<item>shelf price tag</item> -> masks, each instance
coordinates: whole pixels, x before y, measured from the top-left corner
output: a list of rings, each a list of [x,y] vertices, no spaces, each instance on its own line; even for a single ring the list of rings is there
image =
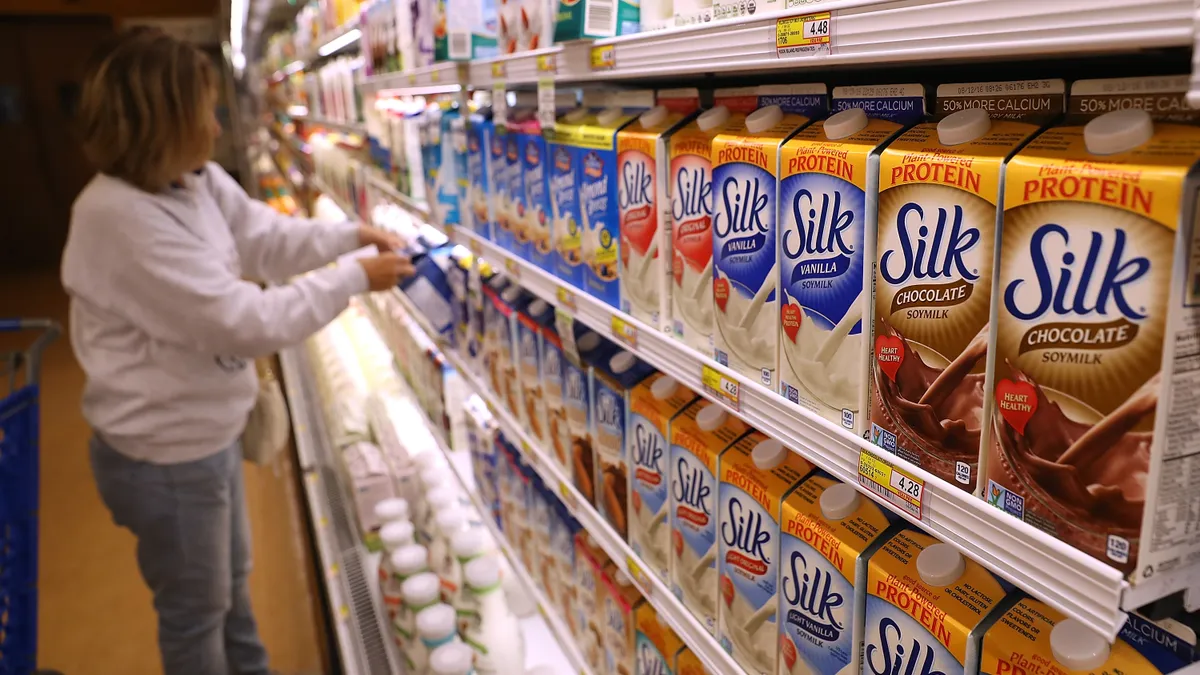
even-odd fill
[[[508,274],[515,279],[520,279],[521,268],[517,261],[511,258],[505,258],[505,268]]]
[[[833,26],[833,18],[830,12],[799,16],[783,17],[776,19],[776,54],[778,58],[790,58],[820,56],[826,56],[831,53]]]
[[[561,287],[557,287],[556,292],[557,301],[559,307],[572,311],[576,311],[577,307],[576,308],[575,294],[567,288]]]
[[[417,81],[417,77],[415,73],[409,73],[407,77],[409,86],[415,86]]]
[[[557,110],[554,78],[550,77],[540,77],[538,81],[537,97],[538,101],[537,117],[542,128],[547,129],[553,128],[556,122]]]
[[[495,79],[502,79],[506,77],[506,63],[502,61],[496,61],[491,63],[491,76]]]
[[[643,595],[649,599],[652,594],[653,587],[646,571],[642,568],[641,563],[637,558],[632,555],[626,555],[625,563],[627,572]]]
[[[601,46],[593,46],[590,51],[590,67],[592,71],[598,71],[611,70],[616,67],[616,61],[615,46],[611,45],[603,45]]]
[[[431,70],[430,75],[431,81],[434,83],[438,83],[440,80],[440,71],[436,70]]]
[[[539,76],[544,75],[554,75],[557,71],[556,54],[544,54],[537,56],[536,62],[536,71]]]
[[[636,350],[638,342],[638,331],[637,327],[619,316],[614,315],[611,319],[611,329],[613,337],[627,346],[630,350]]]
[[[871,490],[884,499],[909,515],[919,520],[923,519],[926,488],[923,480],[893,466],[891,462],[863,448],[860,452],[858,475],[859,484]]]
[[[482,246],[478,240],[472,237],[468,239],[468,247],[474,256],[478,257],[482,257],[483,253]]]
[[[567,483],[560,481],[559,484],[559,492],[561,500],[571,513],[576,513],[578,508],[578,502],[572,489]]]
[[[574,335],[574,320],[570,313],[561,308],[556,309],[555,326],[561,342],[564,355],[574,364],[579,365],[580,361]]]
[[[498,80],[493,83],[492,92],[492,98],[493,120],[497,129],[503,128],[507,123],[507,92],[505,84],[502,80]]]
[[[740,382],[722,373],[712,366],[707,364],[702,364],[702,384],[706,392],[719,398],[723,403],[737,411],[741,412],[740,401]]]

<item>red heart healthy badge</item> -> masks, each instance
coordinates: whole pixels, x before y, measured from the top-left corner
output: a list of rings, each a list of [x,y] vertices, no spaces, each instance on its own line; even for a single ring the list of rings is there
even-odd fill
[[[903,340],[899,336],[879,335],[875,341],[875,357],[879,367],[894,383],[897,372],[904,359],[904,347]]]
[[[713,281],[715,302],[722,313],[726,313],[726,306],[730,291],[728,279],[718,278]]]
[[[801,312],[799,306],[789,303],[781,305],[781,317],[783,329],[790,340],[795,344],[797,339],[797,335],[801,324]]]
[[[1023,436],[1028,422],[1036,410],[1038,405],[1036,388],[1030,382],[1020,382],[1007,379],[1001,379],[996,383],[995,398],[997,408],[1004,419],[1010,426]]]

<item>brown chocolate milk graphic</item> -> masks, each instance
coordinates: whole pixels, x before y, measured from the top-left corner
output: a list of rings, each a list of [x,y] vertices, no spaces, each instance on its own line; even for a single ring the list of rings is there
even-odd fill
[[[1039,129],[1039,122],[1062,111],[1064,86],[1060,80],[943,85],[938,90],[940,121],[917,125],[897,138],[881,155],[876,260],[870,440],[967,492],[975,490],[983,427],[995,246],[1004,161]]]
[[[994,384],[987,397],[994,402],[984,498],[994,505],[1141,580],[1165,572],[1200,555],[1195,516],[1200,503],[1200,243],[1196,240],[1194,164],[1200,157],[1200,127],[1163,121],[1185,119],[1187,78],[1078,81],[1072,89],[1071,114],[1065,125],[1044,132],[1010,161],[1006,177],[1004,221],[998,271]]]

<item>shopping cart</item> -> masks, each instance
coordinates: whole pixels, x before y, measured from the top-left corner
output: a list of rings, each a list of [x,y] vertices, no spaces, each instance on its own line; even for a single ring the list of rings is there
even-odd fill
[[[47,320],[0,319],[0,332],[36,331],[41,333],[26,351],[8,353],[0,352],[0,675],[30,675],[36,668],[37,636],[38,509],[39,497],[39,379],[42,351],[62,332],[57,323]]]

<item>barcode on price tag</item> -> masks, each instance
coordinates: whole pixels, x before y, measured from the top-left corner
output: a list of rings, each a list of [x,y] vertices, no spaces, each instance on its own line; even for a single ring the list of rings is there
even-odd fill
[[[783,17],[776,20],[776,49],[777,57],[782,58],[807,57],[831,54],[833,26],[833,16],[828,12],[803,16]]]
[[[926,493],[924,481],[894,466],[888,461],[867,450],[860,450],[858,478],[860,484],[874,492],[904,512],[919,520],[923,518],[924,510],[923,506]]]
[[[702,364],[702,384],[707,393],[717,397],[728,406],[740,412],[740,382],[724,374],[707,364]]]
[[[538,89],[537,94],[538,106],[537,117],[542,128],[550,129],[555,126],[557,111],[557,105],[554,79],[550,77],[543,77],[538,80]]]
[[[629,349],[636,350],[638,341],[638,328],[621,317],[613,315],[611,319],[611,328],[613,337],[626,345]]]

